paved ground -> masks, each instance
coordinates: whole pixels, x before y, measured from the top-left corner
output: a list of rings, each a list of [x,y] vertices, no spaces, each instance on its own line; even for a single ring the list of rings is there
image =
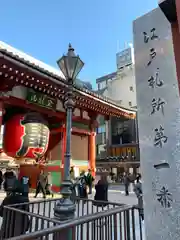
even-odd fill
[[[125,196],[123,189],[121,190],[122,187],[120,185],[119,189],[118,186],[110,186],[109,188],[108,195],[109,201],[112,202],[125,203],[123,204],[133,205],[137,203],[137,200],[135,195],[133,194],[135,193],[130,192],[129,196]],[[29,194],[29,197],[31,201],[39,200],[42,199],[42,195],[40,194],[35,200],[34,195],[35,194]],[[1,203],[5,196],[5,193],[2,191],[0,191],[0,201]],[[90,197],[89,198],[93,199],[94,197],[95,192],[93,190],[93,194],[88,196]],[[55,194],[54,197],[55,198],[59,198],[59,194]],[[51,196],[47,196],[47,198],[51,198]]]
[[[124,193],[124,187],[125,189],[124,185],[119,183],[120,184],[110,184],[109,186],[109,190],[113,192],[119,192]],[[133,186],[134,185],[130,184],[129,189],[130,194],[134,194],[133,190]]]
[[[135,195],[133,194],[128,195],[130,196],[125,196],[124,191],[123,193],[118,191],[109,190],[108,193],[108,198],[110,202],[116,202],[124,204],[133,205],[137,203],[137,200]],[[42,197],[41,193],[35,200],[34,195],[35,194],[29,194],[30,201],[34,201],[43,199],[42,198]],[[1,191],[0,192],[0,204],[5,197],[5,193]],[[94,191],[92,195],[89,195],[89,198],[92,199],[94,198],[94,193],[95,195]],[[54,197],[55,198],[59,198],[59,194],[55,194]],[[51,196],[47,196],[47,198],[51,198]]]

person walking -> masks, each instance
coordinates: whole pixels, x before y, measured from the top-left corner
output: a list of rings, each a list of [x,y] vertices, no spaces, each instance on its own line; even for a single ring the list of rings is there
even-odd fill
[[[14,185],[17,179],[16,176],[13,171],[12,171],[8,169],[7,169],[5,173],[4,174],[4,185],[3,183],[4,190],[6,193],[6,195],[10,194],[8,193],[11,192],[14,187]]]
[[[20,179],[21,185],[22,183],[23,191],[23,196],[28,197],[29,191],[30,186],[31,188],[30,178],[27,176],[22,176]]]
[[[89,193],[87,194],[92,194],[92,185],[94,180],[95,180],[93,176],[92,175],[91,168],[90,170],[89,168],[88,173],[86,177],[87,185],[89,189]]]
[[[46,198],[46,189],[47,181],[47,177],[44,172],[45,171],[41,170],[40,174],[37,180],[36,193],[34,197],[36,198],[39,193],[42,192],[43,194],[43,198]]]
[[[143,198],[142,185],[141,178],[141,174],[138,174],[136,178],[136,180],[134,184],[134,191],[138,200],[138,204],[139,212],[141,219],[144,220],[144,216],[143,203]]]
[[[130,179],[128,174],[126,173],[125,172],[124,179],[125,193],[126,197],[127,196],[129,195],[129,191]]]
[[[78,194],[80,198],[88,198],[87,189],[87,182],[85,174],[85,171],[82,171],[80,175],[80,178],[78,180]]]
[[[53,199],[54,195],[52,189],[52,177],[50,172],[48,172],[47,181],[46,189],[44,190],[46,190],[46,194],[49,195],[51,195]]]
[[[107,177],[103,175],[102,177],[101,175],[101,180],[99,180],[97,184],[95,186],[96,193],[95,194],[94,200],[98,201],[102,201],[102,203],[100,202],[95,202],[94,205],[104,207],[108,204],[108,186]]]

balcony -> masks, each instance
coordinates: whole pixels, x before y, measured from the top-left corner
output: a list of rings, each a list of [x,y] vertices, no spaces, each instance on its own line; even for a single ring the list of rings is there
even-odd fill
[[[107,150],[102,153],[104,154],[100,154],[98,157],[97,155],[97,164],[105,163],[114,164],[126,163],[133,164],[138,164],[139,166],[140,161],[139,144],[133,143],[134,144],[130,144],[116,145],[107,147]]]

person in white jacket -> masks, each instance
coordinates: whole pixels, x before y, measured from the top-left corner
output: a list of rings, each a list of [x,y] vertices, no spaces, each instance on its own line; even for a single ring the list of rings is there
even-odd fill
[[[141,174],[138,174],[135,181],[134,186],[134,191],[138,200],[138,206],[140,215],[142,220],[144,220],[144,216],[143,203],[143,198],[142,185],[141,178]]]

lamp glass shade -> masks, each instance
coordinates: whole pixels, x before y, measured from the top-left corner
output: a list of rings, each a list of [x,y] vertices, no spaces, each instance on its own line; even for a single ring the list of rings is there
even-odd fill
[[[78,55],[76,56],[73,49],[70,44],[69,47],[67,55],[63,55],[57,62],[58,65],[60,69],[66,78],[66,79],[70,79],[72,80],[76,79],[77,76],[81,70],[83,68],[84,64]]]
[[[58,62],[59,67],[66,78],[67,79],[74,79],[72,80],[76,79],[77,76],[83,67],[84,64],[79,57],[80,56],[63,56]]]

